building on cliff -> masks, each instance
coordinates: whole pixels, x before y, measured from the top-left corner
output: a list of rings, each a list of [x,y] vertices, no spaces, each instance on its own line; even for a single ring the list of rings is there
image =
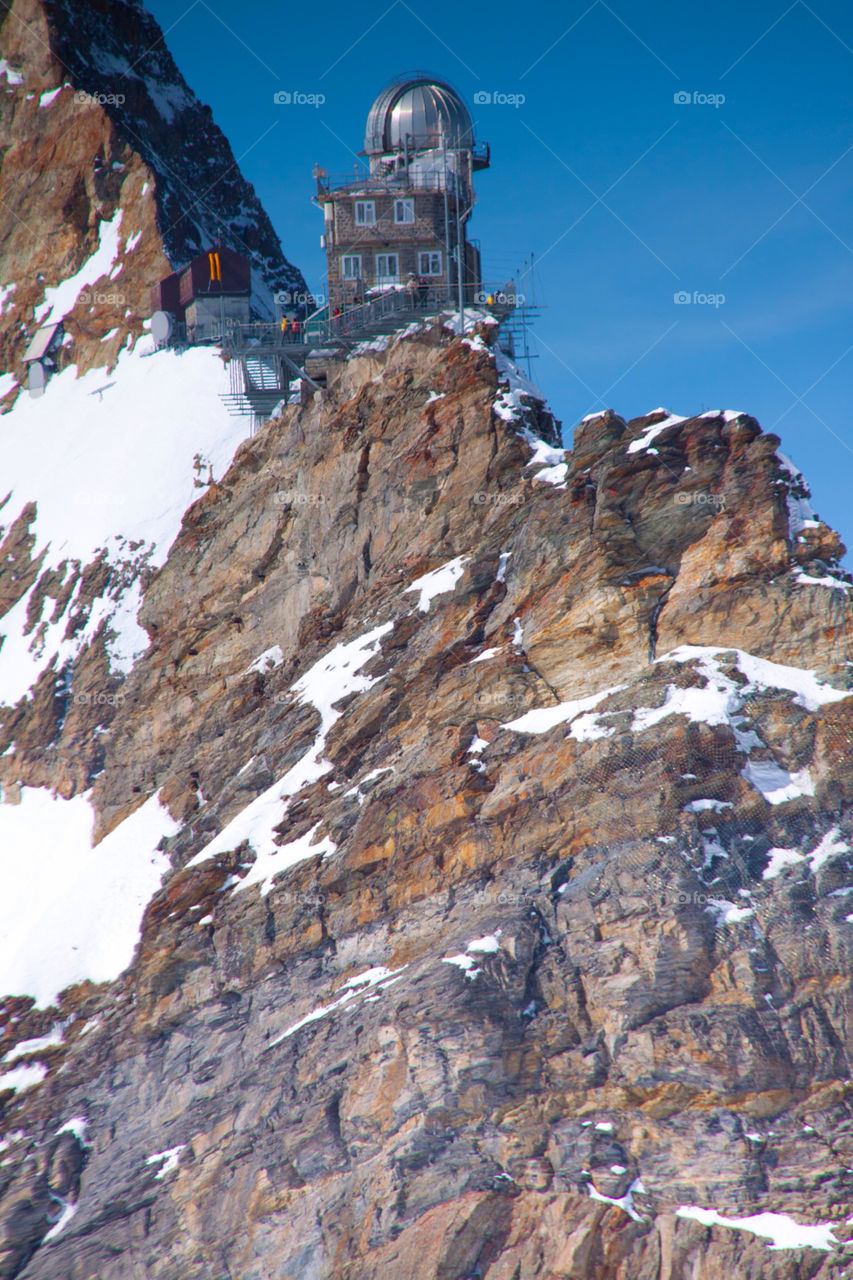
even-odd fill
[[[278,405],[326,382],[329,366],[364,341],[378,339],[447,310],[460,312],[459,326],[464,329],[466,308],[477,308],[502,326],[498,344],[506,355],[514,356],[519,335],[527,354],[525,323],[530,311],[514,284],[483,283],[479,245],[466,235],[475,200],[473,174],[490,166],[489,145],[475,142],[471,118],[461,98],[446,82],[422,72],[394,79],[375,99],[367,118],[363,168],[339,179],[315,166],[317,189],[314,199],[324,210],[329,293],[316,309],[310,293],[287,290],[276,294],[277,322],[258,322],[252,302],[250,263],[228,249],[207,251],[164,279],[151,291],[152,331],[157,346],[220,342],[229,371],[229,391],[224,397],[232,412],[264,422]]]
[[[186,328],[187,335],[193,341],[220,340],[229,322],[248,324],[250,319],[251,293],[251,264],[247,258],[217,243],[210,250],[196,255],[183,268],[168,275],[151,289],[151,306],[154,313],[161,311]]]
[[[317,192],[314,200],[323,208],[325,225],[323,241],[327,256],[329,305],[332,313],[384,291],[420,286],[421,296],[448,294],[462,283],[469,304],[481,282],[480,247],[467,237],[467,226],[476,200],[472,174],[489,166],[489,146],[475,143],[471,118],[461,98],[446,82],[421,72],[396,78],[378,95],[368,114],[363,154],[369,166],[348,176],[331,176],[323,169],[316,167]]]

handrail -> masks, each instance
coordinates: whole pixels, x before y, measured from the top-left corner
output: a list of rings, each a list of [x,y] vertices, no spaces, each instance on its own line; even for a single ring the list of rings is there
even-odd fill
[[[361,337],[368,338],[372,330],[390,317],[396,316],[416,318],[458,308],[458,285],[441,283],[413,288],[408,286],[393,288],[330,317],[327,306],[298,322],[295,331],[290,321],[286,329],[273,322],[254,322],[246,324],[229,318],[218,336],[223,352],[228,355],[270,352],[275,350],[304,349],[337,339],[353,341]],[[511,281],[501,285],[486,282],[463,285],[463,300],[466,307],[481,308],[502,319],[525,301],[515,291]]]
[[[443,284],[412,289],[405,287],[388,291],[366,302],[349,308],[340,314],[316,323],[318,328],[322,327],[328,337],[343,337],[366,330],[389,315],[408,312],[421,312],[425,314],[440,309],[456,309],[458,305],[458,286]],[[463,300],[466,306],[476,306],[505,314],[517,305],[519,300],[510,282],[500,286],[487,283],[463,285]],[[306,326],[311,327],[311,317],[307,317]]]
[[[442,172],[431,172],[411,173],[407,168],[380,174],[349,174],[325,175],[317,179],[319,195],[326,195],[334,191],[350,190],[354,193],[364,191],[374,195],[383,193],[394,196],[408,190],[431,190],[442,191],[446,188],[451,195],[455,195],[458,186],[462,198],[467,199],[470,188],[464,176],[460,178],[453,169],[448,169],[446,175]]]

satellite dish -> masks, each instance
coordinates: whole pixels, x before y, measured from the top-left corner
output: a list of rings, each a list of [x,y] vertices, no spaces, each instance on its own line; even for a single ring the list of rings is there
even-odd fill
[[[46,383],[46,373],[44,365],[39,361],[32,361],[29,366],[28,382],[28,386],[31,397],[37,398],[43,395]]]
[[[173,320],[170,314],[161,310],[154,312],[151,318],[151,334],[157,346],[166,344],[170,339],[173,329]]]

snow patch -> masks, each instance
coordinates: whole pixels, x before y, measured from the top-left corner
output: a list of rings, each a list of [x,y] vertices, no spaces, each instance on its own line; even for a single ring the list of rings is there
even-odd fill
[[[162,1152],[153,1154],[146,1159],[146,1165],[150,1166],[160,1163],[162,1166],[155,1176],[155,1180],[162,1181],[178,1168],[181,1154],[187,1145],[183,1144]]]
[[[41,1083],[48,1074],[48,1068],[40,1063],[32,1063],[19,1065],[0,1075],[0,1093],[6,1090],[12,1090],[17,1094],[25,1091]]]
[[[64,1201],[61,1213],[58,1219],[44,1237],[42,1243],[51,1241],[57,1237],[65,1228],[74,1216],[77,1209],[76,1203]]]
[[[742,776],[753,786],[762,793],[769,804],[776,805],[801,796],[811,796],[815,794],[814,783],[807,767],[792,775],[773,761],[765,761],[749,760],[741,772]]]
[[[72,1133],[83,1147],[91,1145],[87,1140],[88,1120],[85,1116],[75,1116],[61,1126],[56,1131],[56,1136],[60,1136],[66,1132]]]
[[[321,723],[312,746],[285,774],[232,819],[187,865],[197,865],[218,854],[235,849],[247,840],[258,856],[247,876],[232,886],[236,892],[261,882],[263,895],[269,892],[277,875],[305,858],[334,852],[336,846],[327,836],[317,844],[311,844],[318,826],[283,847],[276,844],[274,828],[280,824],[283,814],[282,801],[287,801],[306,785],[332,770],[332,764],[323,758],[327,734],[343,713],[333,705],[351,694],[365,691],[383,677],[369,677],[359,674],[361,668],[380,651],[380,640],[394,625],[388,622],[351,641],[340,643],[311,667],[291,688],[303,705],[313,705],[320,715]]]
[[[789,487],[786,496],[789,519],[789,536],[792,540],[807,527],[815,525],[815,514],[808,500],[809,489],[803,475],[788,457],[777,450],[776,455],[783,471],[788,475]]]
[[[813,851],[808,856],[811,871],[814,875],[826,862],[841,854],[851,852],[851,846],[841,838],[841,833],[839,827],[835,826],[828,830]]]
[[[10,67],[6,59],[0,59],[0,80],[5,76],[10,86],[21,86],[24,82],[23,75]]]
[[[564,462],[553,466],[544,468],[538,472],[533,476],[534,481],[544,482],[559,488],[565,488],[568,471],[568,464]]]
[[[646,428],[643,433],[629,444],[627,450],[629,454],[636,453],[642,450],[647,450],[654,440],[664,431],[687,420],[685,417],[672,414],[668,414],[665,419]]]
[[[769,861],[762,874],[762,880],[774,879],[783,871],[786,866],[793,865],[804,861],[804,855],[795,850],[791,850],[779,847],[773,847],[768,851]]]
[[[645,1220],[635,1209],[633,1201],[634,1194],[643,1192],[642,1183],[637,1179],[631,1185],[625,1196],[618,1198],[609,1197],[599,1193],[591,1181],[588,1185],[588,1191],[591,1199],[612,1205],[619,1208],[635,1221],[641,1222]]]
[[[714,1210],[703,1209],[697,1206],[680,1206],[675,1213],[677,1217],[695,1220],[706,1226],[717,1225],[748,1232],[770,1241],[769,1247],[775,1250],[811,1247],[818,1250],[831,1251],[839,1242],[833,1233],[831,1224],[818,1224],[814,1225],[800,1224],[786,1214],[768,1212],[748,1217],[732,1218],[721,1215]]]
[[[95,819],[88,793],[66,800],[42,789],[24,787],[19,804],[0,804],[0,873],[4,889],[0,904],[0,994],[31,994],[39,1008],[49,1007],[67,986],[87,980],[97,983],[115,980],[130,963],[138,940],[143,911],[170,866],[168,857],[156,849],[162,838],[176,833],[179,828],[154,795],[94,847],[90,843]]]
[[[572,721],[583,712],[588,711],[609,696],[621,690],[624,686],[618,685],[580,699],[571,700],[549,707],[530,710],[515,720],[502,724],[502,728],[518,732],[539,734],[547,732],[559,724]]]
[[[501,930],[497,930],[494,934],[472,940],[467,944],[465,952],[441,958],[441,962],[454,965],[462,969],[468,979],[474,979],[480,971],[475,965],[475,956],[485,954],[494,954],[500,950],[500,939]]]
[[[46,290],[44,301],[36,308],[34,317],[37,324],[43,324],[50,314],[55,320],[61,320],[74,306],[82,289],[87,285],[93,285],[104,276],[108,275],[115,265],[119,252],[119,235],[123,212],[119,207],[110,221],[101,221],[99,225],[99,244],[90,257],[76,273],[58,285]]]
[[[348,980],[343,984],[344,994],[327,1005],[316,1008],[270,1040],[268,1047],[272,1048],[291,1036],[303,1027],[320,1020],[336,1010],[372,990],[383,991],[398,980],[407,966],[403,965],[398,970],[391,970],[383,966],[376,966]]]
[[[471,665],[489,660],[500,652],[501,652],[502,646],[501,647],[489,648],[485,650],[471,661],[468,665]]]
[[[19,1042],[13,1049],[6,1053],[2,1060],[4,1062],[15,1062],[18,1058],[34,1054],[51,1047],[57,1046],[63,1042],[64,1024],[54,1024],[52,1030],[43,1036]]]
[[[416,591],[420,592],[417,608],[422,612],[428,612],[432,599],[439,595],[452,591],[464,571],[462,567],[469,557],[459,556],[440,567],[421,576],[405,589],[404,594]]]
[[[822,586],[848,593],[850,589],[850,584],[844,580],[827,575],[819,577],[812,576],[799,569],[794,574],[794,580],[797,584]]]
[[[256,672],[267,674],[283,663],[284,659],[283,651],[279,645],[274,645],[264,651],[253,660],[242,674],[246,675]]]

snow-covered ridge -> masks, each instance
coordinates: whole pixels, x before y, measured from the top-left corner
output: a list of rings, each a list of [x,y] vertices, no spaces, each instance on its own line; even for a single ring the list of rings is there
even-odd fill
[[[650,450],[653,443],[659,434],[672,427],[690,420],[688,417],[670,413],[667,409],[660,407],[644,416],[664,414],[664,418],[644,429],[640,436],[630,442],[627,449],[629,454]],[[699,414],[697,418],[712,419],[723,418],[726,424],[746,416],[743,411],[735,410],[711,410]],[[595,417],[602,415],[591,415]]]

